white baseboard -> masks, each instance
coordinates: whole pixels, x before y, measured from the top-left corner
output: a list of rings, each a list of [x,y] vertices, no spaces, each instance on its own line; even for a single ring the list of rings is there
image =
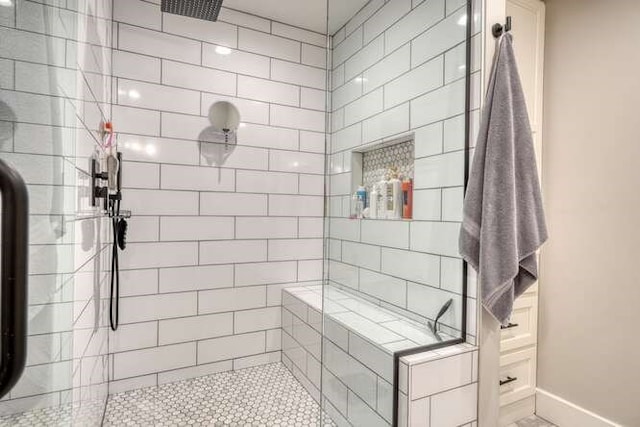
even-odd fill
[[[536,414],[542,418],[560,427],[623,427],[617,424],[579,406],[539,388],[536,391]]]

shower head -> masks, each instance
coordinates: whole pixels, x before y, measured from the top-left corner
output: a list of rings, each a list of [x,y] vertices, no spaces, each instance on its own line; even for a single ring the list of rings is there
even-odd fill
[[[218,16],[223,0],[161,0],[161,8],[162,12],[186,16],[194,18],[212,21],[217,21]]]

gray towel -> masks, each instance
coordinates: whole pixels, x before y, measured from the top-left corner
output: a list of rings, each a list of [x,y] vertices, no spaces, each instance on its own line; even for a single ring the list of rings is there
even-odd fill
[[[463,208],[463,221],[459,242],[460,252],[463,258],[478,272],[483,306],[502,324],[507,323],[511,314],[514,300],[536,281],[538,277],[536,251],[547,238],[547,231],[544,217],[531,130],[523,93],[512,47],[512,36],[508,33],[502,36],[495,57]]]

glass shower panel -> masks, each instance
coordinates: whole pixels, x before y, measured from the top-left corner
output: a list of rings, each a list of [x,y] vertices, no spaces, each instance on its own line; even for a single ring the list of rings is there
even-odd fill
[[[0,423],[14,424],[21,420],[34,425],[77,423],[85,425],[99,425],[107,395],[108,373],[108,339],[104,307],[107,294],[106,251],[108,224],[90,204],[91,185],[89,159],[99,148],[101,123],[110,117],[111,87],[111,0],[99,0],[38,3],[26,0],[0,1],[0,157],[20,173],[28,186],[29,200],[29,259],[27,364],[18,384],[0,402]]]
[[[322,390],[323,408],[337,425],[372,426],[402,425],[397,402],[407,398],[398,382],[399,357],[462,342],[466,334],[466,274],[457,246],[464,191],[468,133],[470,32],[467,27],[468,2],[437,0],[411,2],[399,0],[359,2],[351,13],[340,15],[338,2],[329,1],[329,33],[332,37],[329,58],[330,89],[327,188],[326,258],[323,291],[323,347]]]

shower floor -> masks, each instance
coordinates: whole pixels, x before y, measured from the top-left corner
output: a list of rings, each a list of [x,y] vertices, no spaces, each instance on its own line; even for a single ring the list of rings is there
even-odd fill
[[[84,402],[82,406],[71,404],[35,409],[30,411],[0,416],[0,427],[18,426],[22,427],[45,426],[63,427],[72,426],[90,426],[99,424],[104,412],[104,401],[92,401],[90,402]]]
[[[104,422],[104,426],[192,426],[335,426],[305,389],[280,362],[241,370],[225,372],[208,376],[163,385],[155,387],[125,392],[109,396]]]
[[[103,422],[104,426],[297,426],[312,426],[335,427],[335,425],[305,389],[281,362],[166,384],[160,386],[129,391],[109,396]],[[80,426],[93,427],[97,424],[86,421],[100,419],[104,406],[96,404],[77,409],[69,405],[46,408],[0,417],[0,426]],[[92,416],[88,417],[85,411],[90,411]]]

